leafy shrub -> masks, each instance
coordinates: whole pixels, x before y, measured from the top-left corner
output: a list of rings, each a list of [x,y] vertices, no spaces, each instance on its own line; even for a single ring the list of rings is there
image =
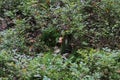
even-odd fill
[[[0,55],[0,59],[1,63],[0,64],[1,74],[1,78],[4,79],[4,78],[9,79],[16,79],[20,80],[22,79],[27,80],[27,79],[31,80],[42,79],[56,79],[54,80],[60,79],[64,80],[68,79],[73,80],[73,79],[78,80],[80,79],[85,80],[89,80],[91,79],[96,80],[94,79],[101,80],[105,79],[110,80],[118,79],[120,78],[118,73],[116,72],[118,71],[120,66],[119,62],[120,54],[119,56],[119,51],[114,51],[110,52],[93,50],[94,49],[85,50],[81,50],[81,49],[77,51],[77,58],[76,56],[72,56],[68,59],[63,59],[61,55],[53,54],[51,52],[42,54],[39,54],[37,57],[27,56],[23,54],[22,55],[16,54],[16,52],[15,51],[11,52],[1,51]]]
[[[14,37],[11,37],[11,41],[17,42],[21,42],[21,46],[15,46],[23,49],[19,50],[28,53],[29,49],[28,47],[34,46],[34,52],[37,51],[38,53],[42,51],[45,51],[45,48],[50,49],[51,49],[51,46],[55,46],[56,41],[60,35],[64,36],[68,34],[72,34],[72,38],[71,43],[73,43],[77,49],[87,47],[100,48],[104,47],[115,48],[119,48],[119,1],[117,2],[113,0],[109,0],[109,1],[104,0],[100,2],[89,1],[85,2],[75,1],[67,1],[63,0],[62,3],[58,2],[63,6],[58,5],[56,0],[53,4],[52,4],[48,7],[47,7],[43,4],[45,3],[34,1],[25,0],[20,2],[15,1],[11,2],[12,1],[8,1],[10,7],[8,7],[7,11],[3,12],[4,14],[5,12],[4,16],[11,16],[14,21],[16,25],[14,29],[15,29],[16,33],[18,33],[14,35],[20,36],[19,37],[12,39]],[[6,1],[2,1],[1,6],[2,10],[6,9],[6,7],[2,7],[2,5],[4,6],[8,6],[2,4]],[[48,35],[50,39],[46,39],[47,37]],[[17,43],[13,43],[13,45],[15,44]]]
[[[109,0],[110,1],[106,0],[102,0],[101,2],[97,2],[91,1],[87,3],[83,6],[84,25],[85,23],[86,27],[83,29],[86,30],[85,35],[88,36],[89,42],[92,42],[89,44],[92,44],[94,46],[103,47],[116,48],[119,44],[119,36],[118,38],[119,34],[118,35],[119,31],[119,17],[118,13],[119,15],[119,11],[118,4],[119,6],[119,1]]]
[[[11,22],[15,24],[13,28],[8,28],[5,30],[0,32],[0,71],[1,69],[0,75],[0,79],[21,80],[35,80],[39,79],[56,80],[60,79],[61,80],[116,80],[120,79],[119,75],[116,71],[120,69],[120,58],[119,51],[113,51],[110,49],[120,49],[120,39],[119,35],[120,31],[119,24],[119,17],[120,11],[119,7],[120,1],[118,0],[103,0],[100,2],[96,2],[92,0],[81,2],[81,0],[60,0],[62,1],[54,0],[42,0],[40,3],[40,0],[0,0],[0,15],[6,23]],[[67,35],[71,35],[72,38],[69,44],[73,44],[73,48],[74,52],[70,56],[69,58],[64,60],[61,55],[57,54],[53,54],[53,47],[56,46],[56,43],[59,37],[61,36],[65,37]],[[112,48],[98,51],[90,48],[102,48],[105,47]],[[5,19],[8,18],[8,20]]]
[[[68,79],[73,80],[73,79],[77,80],[82,79],[82,80],[91,79],[96,80],[94,79],[101,80],[105,79],[110,80],[119,79],[119,74],[116,73],[116,72],[119,68],[119,64],[116,60],[115,58],[118,57],[119,53],[120,52],[113,53],[102,51],[97,51],[92,49],[90,50],[78,50],[79,57],[78,55],[77,59],[75,56],[76,61],[74,62],[72,62],[74,58],[72,56],[71,59],[63,60],[61,56],[59,55],[51,55],[51,53],[48,53],[42,56],[39,56],[33,59],[30,63],[27,69],[29,74],[27,74],[28,77],[26,78],[33,79],[37,78],[40,79],[44,79],[46,76],[49,79],[61,79],[65,80]]]

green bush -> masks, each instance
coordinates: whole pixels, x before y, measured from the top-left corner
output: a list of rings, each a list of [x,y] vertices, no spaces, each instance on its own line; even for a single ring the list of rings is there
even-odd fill
[[[5,17],[6,16],[10,16],[16,25],[15,24],[14,32],[12,33],[16,33],[15,35],[19,36],[14,38],[12,36],[9,40],[11,41],[18,42],[21,42],[22,47],[17,43],[19,45],[15,47],[23,48],[21,49],[23,50],[19,50],[24,52],[29,53],[24,50],[26,48],[28,52],[29,47],[34,46],[34,51],[41,52],[41,51],[45,51],[46,46],[48,50],[51,49],[51,46],[55,46],[56,40],[62,35],[63,37],[68,34],[72,34],[72,38],[71,43],[73,43],[77,49],[81,48],[90,47],[97,48],[108,47],[114,49],[119,48],[119,1],[109,0],[110,1],[104,0],[100,2],[89,1],[82,3],[79,1],[67,1],[63,0],[62,3],[58,2],[60,1],[56,1],[48,7],[42,7],[45,6],[44,3],[40,3],[36,1],[33,1],[25,0],[20,2],[15,1],[11,2],[12,1],[8,1],[10,7],[8,8],[11,8],[6,10],[8,11],[3,12]],[[13,45],[14,47],[16,43],[11,42],[10,41],[10,45],[13,43],[12,47]],[[3,4],[6,1],[1,1],[1,7]],[[31,40],[36,41],[33,43],[31,43]],[[57,4],[57,3],[61,4],[61,5],[61,6]],[[2,7],[2,9],[5,9],[5,7]],[[49,37],[48,41],[47,39],[48,35]]]
[[[37,56],[38,57],[27,56],[23,54],[22,55],[16,54],[16,52],[15,51],[11,52],[7,52],[3,50],[1,51],[0,56],[0,62],[1,75],[1,79],[5,79],[4,78],[12,80],[12,79],[25,80],[29,80],[48,79],[52,80],[53,79],[58,80],[56,79],[69,80],[67,79],[71,80],[75,79],[76,80],[97,80],[104,80],[102,79],[109,80],[118,80],[120,77],[118,73],[117,72],[120,68],[119,69],[120,65],[119,61],[120,57],[120,52],[118,51],[110,51],[112,52],[104,51],[98,51],[93,49],[85,50],[81,50],[81,49],[77,51],[77,57],[75,56],[71,56],[71,57],[67,59],[63,59],[61,55],[53,54],[50,52],[42,54],[42,53]],[[71,55],[73,55],[72,53]]]
[[[8,28],[0,32],[0,79],[11,80],[42,80],[40,79],[47,80],[104,80],[116,80],[120,79],[119,73],[116,72],[120,69],[120,51],[114,50],[110,50],[113,49],[120,49],[120,27],[119,29],[120,24],[119,20],[120,18],[119,14],[120,14],[120,0],[103,0],[100,2],[96,2],[92,0],[81,2],[81,0],[23,0],[0,0],[0,16],[6,23]],[[58,38],[62,36],[65,40],[66,35],[71,35],[71,40],[68,44],[72,45],[73,50],[68,59],[62,59],[63,56],[59,54],[54,54],[53,49],[56,45],[58,41]],[[0,21],[0,28],[5,26],[0,19]],[[11,27],[7,24],[12,23],[16,24]],[[62,50],[67,45],[62,44]]]
[[[16,76],[13,74],[7,74],[12,76],[14,77],[10,77],[10,76],[7,78],[14,78],[27,80],[30,79],[28,80],[46,79],[46,78],[51,80],[55,79],[55,80],[59,79],[66,80],[74,80],[72,79],[79,80],[97,80],[104,80],[102,79],[109,80],[117,80],[120,78],[118,73],[117,72],[119,69],[120,65],[119,60],[118,62],[120,56],[118,51],[107,52],[105,51],[99,51],[91,49],[89,50],[78,50],[77,54],[78,52],[79,56],[74,58],[73,55],[70,59],[66,59],[64,60],[61,55],[57,55],[55,54],[51,55],[51,53],[47,53],[41,54],[34,58],[35,59],[26,60],[28,59],[24,57],[20,59],[22,60],[20,62],[19,60],[19,65],[16,61],[14,64],[10,62],[6,62],[9,63],[9,67],[12,66],[16,66],[16,67],[18,71],[14,71],[16,72]],[[15,68],[12,70],[11,68],[10,70],[11,72],[15,70]],[[23,62],[27,62],[25,63],[23,65]],[[75,59],[76,59],[76,61],[72,60]],[[15,58],[14,56],[13,59]],[[20,67],[17,67],[18,66]]]
[[[54,54],[52,56],[51,53],[47,53],[44,55],[39,56],[30,61],[30,63],[26,69],[28,72],[28,74],[26,74],[26,79],[31,79],[29,80],[36,79],[42,79],[44,80],[44,78],[53,79],[58,80],[56,79],[69,80],[67,79],[72,80],[90,80],[104,80],[102,79],[109,80],[113,80],[118,79],[120,78],[118,73],[115,72],[118,70],[120,65],[119,62],[118,63],[116,59],[119,58],[119,52],[113,52],[113,53],[102,51],[97,51],[92,49],[90,50],[78,50],[78,52],[76,52],[80,55],[76,58],[77,57],[73,58],[73,56],[69,59],[64,60],[63,58],[62,60],[62,56]],[[73,63],[73,59],[76,59],[75,63],[74,61]]]

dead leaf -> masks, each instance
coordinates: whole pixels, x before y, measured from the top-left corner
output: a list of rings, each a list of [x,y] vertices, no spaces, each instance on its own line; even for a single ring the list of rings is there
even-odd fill
[[[33,40],[35,39],[31,39],[29,42],[33,43],[37,41]]]
[[[115,71],[120,74],[120,70]]]

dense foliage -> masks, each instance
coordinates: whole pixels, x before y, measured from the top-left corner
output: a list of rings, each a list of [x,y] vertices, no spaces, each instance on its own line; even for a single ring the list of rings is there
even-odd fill
[[[120,0],[87,0],[89,1],[83,0],[0,0],[0,80],[43,80],[100,80],[120,80],[120,50],[119,52],[120,46],[120,7]],[[61,36],[63,38],[63,42],[59,47],[58,45],[58,41]],[[61,51],[57,54],[55,53],[55,49],[56,45]],[[69,52],[69,58],[63,55]]]

